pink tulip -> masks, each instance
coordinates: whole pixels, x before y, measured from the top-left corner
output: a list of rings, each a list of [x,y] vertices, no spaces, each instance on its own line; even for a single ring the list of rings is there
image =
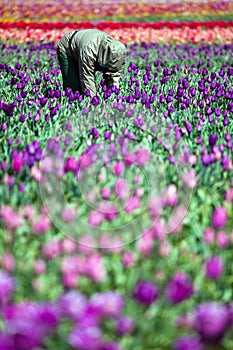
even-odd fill
[[[172,249],[171,244],[167,241],[163,241],[159,244],[158,248],[158,252],[161,257],[168,257],[170,254]]]
[[[13,158],[11,162],[11,165],[13,172],[18,173],[22,170],[24,165],[24,161],[22,157],[18,156],[20,157]]]
[[[116,207],[112,204],[109,202],[101,202],[98,209],[104,217],[104,219],[110,222],[114,221],[117,217],[118,215],[118,211]]]
[[[97,247],[97,243],[93,236],[92,236],[89,234],[84,234],[80,236],[78,240],[78,249],[81,253],[88,254],[92,252],[95,247]]]
[[[67,288],[74,288],[78,286],[79,279],[77,275],[76,274],[74,275],[71,273],[64,272],[62,276],[62,281],[63,285]]]
[[[138,240],[136,244],[136,247],[139,252],[144,255],[148,255],[152,252],[154,243],[153,233],[152,231],[148,231],[142,235]]]
[[[86,194],[86,198],[87,202],[91,203],[95,203],[97,199],[97,192],[95,188],[93,189]]]
[[[114,187],[114,191],[116,196],[121,199],[124,200],[128,199],[130,196],[130,190],[127,179],[121,178],[117,180]]]
[[[164,202],[162,198],[160,196],[154,195],[150,197],[149,197],[147,202],[147,206],[150,212],[151,216],[155,219],[156,219],[161,215],[163,207]]]
[[[224,228],[227,222],[228,214],[227,215],[227,210],[223,207],[220,206],[215,209],[212,215],[212,223],[215,228]]]
[[[2,268],[6,271],[11,272],[15,269],[15,260],[14,256],[10,253],[8,252],[4,252],[6,253],[3,253],[1,260],[1,264]]]
[[[38,182],[40,182],[42,179],[42,173],[40,168],[36,166],[33,166],[30,171],[32,178],[36,180]]]
[[[216,241],[219,248],[225,248],[228,244],[228,237],[225,231],[221,231],[217,233]]]
[[[129,201],[126,206],[125,208],[125,212],[129,214],[130,213],[134,212],[136,210],[141,207],[141,200],[140,198],[136,196],[132,196],[129,200]]]
[[[100,226],[104,220],[104,214],[99,211],[92,211],[88,216],[88,224],[92,226]]]
[[[65,171],[70,172],[76,172],[77,168],[78,170],[77,160],[76,162],[75,158],[71,157],[68,157],[65,162],[65,163],[64,167]]]
[[[134,183],[137,184],[141,183],[142,179],[142,178],[141,174],[137,174],[136,176],[135,174]]]
[[[35,214],[35,207],[34,209],[33,205],[29,204],[27,206],[26,204],[24,208],[23,209],[23,217],[27,220],[32,220],[32,219]]]
[[[131,251],[125,251],[122,256],[122,260],[121,260],[123,265],[125,268],[132,267],[135,263],[135,257],[133,252]]]
[[[175,206],[178,201],[178,196],[177,189],[176,185],[172,184],[169,184],[166,189],[164,195],[164,197],[165,205],[170,206]]]
[[[33,278],[31,284],[33,288],[36,292],[41,292],[43,291],[44,285],[42,281],[38,278]]]
[[[136,160],[136,156],[135,153],[131,152],[126,152],[124,156],[125,165],[129,167],[130,166],[134,164],[135,164]]]
[[[53,170],[54,165],[54,161],[52,157],[46,156],[45,158],[41,160],[40,165],[40,170],[44,173],[51,173]]]
[[[35,259],[34,265],[34,269],[35,273],[39,275],[42,274],[46,271],[46,266],[45,261],[41,259],[37,259],[36,261]]]
[[[203,238],[206,243],[209,244],[213,243],[215,240],[215,232],[213,228],[209,227],[205,229],[203,233]]]
[[[144,148],[140,148],[136,153],[135,158],[136,161],[139,166],[144,167],[150,160],[150,153],[148,149]]]
[[[167,226],[168,232],[172,233],[173,234],[177,234],[181,232],[183,226],[183,222],[187,214],[187,209],[185,206],[181,205],[180,205],[176,207],[175,208],[168,222]]]
[[[81,155],[80,154],[79,160],[80,164],[80,168],[83,169],[88,168],[91,164],[92,160],[91,162],[91,154],[87,154],[85,153]]]
[[[47,215],[42,214],[39,218],[39,219],[33,222],[31,226],[32,227],[32,231],[36,234],[43,234],[47,232],[51,229],[51,222]]]
[[[111,189],[107,188],[103,188],[101,191],[102,198],[106,200],[110,198],[111,193]]]
[[[196,174],[194,169],[191,169],[185,173],[182,178],[184,184],[191,189],[194,189],[197,185],[197,181]]]
[[[68,237],[65,237],[62,242],[62,246],[64,254],[65,253],[71,253],[75,252],[78,246],[78,245],[75,241]]]
[[[144,194],[144,188],[142,187],[140,187],[136,189],[135,192],[135,196],[140,197],[142,197]]]
[[[23,225],[23,221],[20,215],[13,210],[10,206],[6,205],[4,205],[0,210],[0,218],[2,219],[3,223],[8,230],[15,230]]]
[[[68,207],[64,208],[61,214],[62,220],[65,222],[71,222],[75,219],[77,215],[76,216],[76,212],[75,208],[71,207]]]
[[[86,270],[87,274],[92,280],[96,282],[100,282],[105,281],[107,276],[107,272],[105,267],[104,264],[103,256],[97,253],[93,253],[93,254],[87,257],[86,264]]]
[[[124,162],[120,161],[119,162],[118,160],[114,166],[113,170],[113,174],[117,176],[121,176],[124,172],[125,168]]]
[[[165,239],[166,235],[166,227],[163,221],[161,220],[163,219],[160,219],[156,220],[152,227],[153,234],[156,239],[161,240]]]
[[[42,248],[42,253],[45,258],[49,259],[53,259],[59,256],[62,252],[62,248],[61,241],[58,241],[54,239],[51,239],[53,240],[47,242]]]
[[[232,187],[228,189],[225,194],[225,200],[229,202],[233,202],[233,187]]]
[[[100,236],[99,243],[100,248],[104,249],[110,252],[117,253],[121,252],[123,248],[123,243],[122,239],[118,236],[112,236],[111,234],[107,233],[108,234],[103,234]]]

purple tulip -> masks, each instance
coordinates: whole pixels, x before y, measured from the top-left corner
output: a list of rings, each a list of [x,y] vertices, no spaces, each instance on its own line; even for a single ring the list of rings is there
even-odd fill
[[[3,172],[4,170],[4,173],[7,169],[7,162],[6,161],[2,161],[1,164],[1,168]]]
[[[90,133],[91,133],[93,137],[98,138],[100,137],[100,135],[97,128],[93,127],[90,129]]]
[[[156,85],[153,85],[152,88],[152,93],[155,94],[157,93],[158,89]]]
[[[231,141],[231,134],[230,133],[226,133],[225,138],[225,140],[228,141],[226,142]]]
[[[8,182],[8,186],[11,190],[12,189],[15,183],[15,179],[14,176],[9,176]]]
[[[112,318],[119,317],[124,307],[124,301],[123,297],[119,294],[113,291],[109,291],[107,292],[94,294],[90,300],[91,306],[97,309],[99,313],[99,315],[106,318],[107,317],[114,317]]]
[[[1,128],[2,131],[6,131],[7,129],[7,124],[6,123],[2,123]]]
[[[135,287],[133,294],[134,299],[140,303],[146,305],[146,306],[150,306],[153,302],[157,300],[158,296],[159,295],[157,286],[153,283],[149,281],[139,281]]]
[[[203,154],[201,157],[202,164],[205,166],[209,166],[211,164],[210,155],[208,154]]]
[[[221,257],[219,256],[213,256],[207,260],[205,266],[206,270],[206,274],[209,279],[213,279],[214,280],[219,278],[222,274],[224,270],[224,263]]]
[[[22,69],[21,68],[21,64],[18,62],[15,63],[15,68],[18,70]]]
[[[94,96],[91,101],[91,103],[95,106],[99,104],[99,100],[98,96]]]
[[[211,134],[209,137],[209,144],[212,146],[216,144],[218,137],[216,134]]]
[[[212,113],[212,111],[211,107],[208,107],[206,110],[206,114],[209,115],[213,114]]]
[[[83,328],[78,325],[72,330],[72,331],[69,336],[68,341],[75,349],[84,350],[95,350],[100,348],[101,343],[102,333],[100,329],[96,327],[87,327]]]
[[[43,157],[43,150],[41,149],[40,149],[36,150],[36,152],[34,158],[36,161],[40,161]]]
[[[58,110],[57,107],[55,107],[51,109],[50,112],[50,116],[55,116]]]
[[[48,100],[48,98],[44,97],[43,96],[40,100],[40,104],[41,106],[45,106]]]
[[[64,169],[66,172],[76,172],[78,167],[77,162],[75,159],[76,158],[70,157],[69,156],[66,160],[65,164]]]
[[[70,93],[69,98],[69,102],[71,102],[75,100],[75,95],[72,93]],[[52,92],[54,93],[53,96],[55,96],[55,91]]]
[[[184,123],[186,128],[189,133],[191,133],[193,129],[192,124],[187,120],[185,120]]]
[[[204,342],[208,342],[215,344],[215,345],[221,341],[228,328],[230,324],[230,315],[226,306],[222,304],[215,302],[208,302],[202,304],[198,306],[194,314],[193,327],[199,334]]]
[[[0,306],[9,301],[13,293],[15,288],[15,284],[13,279],[11,275],[6,272],[2,270],[0,270]]]
[[[76,322],[80,321],[83,317],[86,309],[87,309],[88,302],[85,296],[79,292],[77,291],[72,290],[67,292],[63,295],[61,297],[58,302],[59,311],[61,316],[61,317],[70,318],[76,321]]]
[[[88,107],[83,107],[82,112],[83,115],[87,115],[89,111]]]
[[[24,193],[25,191],[25,184],[21,182],[18,187],[19,188],[19,192]]]
[[[54,91],[54,95],[56,98],[60,98],[61,94],[61,91],[60,90],[56,90]]]
[[[117,331],[120,336],[127,334],[130,334],[133,330],[135,326],[135,324],[134,320],[130,317],[121,317],[117,322]]]
[[[167,284],[165,290],[165,294],[168,300],[173,304],[178,304],[191,297],[194,291],[192,283],[190,279],[185,272],[177,272],[171,279]]]
[[[109,130],[104,133],[104,138],[107,139],[111,139],[112,134]]]
[[[27,148],[28,154],[33,155],[35,154],[35,149],[33,145],[34,144],[30,144]]]
[[[216,116],[220,116],[221,114],[221,112],[219,108],[215,108],[215,114]]]
[[[13,172],[18,173],[21,171],[24,165],[24,161],[22,157],[18,156],[17,156],[13,158],[11,162],[11,165]]]

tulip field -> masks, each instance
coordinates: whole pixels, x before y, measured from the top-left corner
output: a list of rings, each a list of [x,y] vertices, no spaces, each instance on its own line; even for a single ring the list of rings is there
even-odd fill
[[[50,1],[3,1],[0,23],[0,181],[0,350],[233,350],[233,50],[233,2],[174,1],[160,2],[131,0],[127,2],[102,0],[73,2],[68,0]],[[91,98],[88,89],[84,95],[68,88],[63,92],[61,74],[57,58],[57,42],[68,30],[91,28],[103,30],[124,43],[127,49],[126,66],[118,87],[114,86],[108,90],[100,73],[96,73],[97,95]]]

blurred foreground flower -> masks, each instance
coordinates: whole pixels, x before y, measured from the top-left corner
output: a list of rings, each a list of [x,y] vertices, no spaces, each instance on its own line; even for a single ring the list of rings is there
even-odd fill
[[[216,345],[221,341],[224,335],[228,329],[230,324],[230,316],[227,308],[225,305],[215,302],[208,302],[197,306],[194,317],[193,327],[199,334],[204,342]]]
[[[192,295],[194,291],[192,283],[190,279],[186,273],[182,272],[178,272],[173,276],[167,284],[165,290],[165,294],[167,298],[171,303],[176,304],[180,303],[187,299]]]
[[[158,289],[156,285],[153,283],[149,281],[142,281],[138,282],[133,293],[133,296],[135,300],[144,305],[149,306],[155,301],[156,301],[159,295]]]

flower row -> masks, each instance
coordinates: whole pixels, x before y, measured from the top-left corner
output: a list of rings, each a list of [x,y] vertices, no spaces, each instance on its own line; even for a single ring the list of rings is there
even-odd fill
[[[61,20],[70,21],[88,19],[102,19],[107,17],[125,19],[134,18],[136,19],[152,17],[156,18],[180,18],[189,16],[192,18],[208,18],[211,16],[219,17],[232,14],[233,10],[232,2],[220,1],[177,1],[179,2],[169,1],[163,2],[157,1],[153,2],[149,0],[141,1],[131,0],[126,2],[122,1],[108,1],[104,0],[100,1],[77,1],[74,7],[72,1],[66,0],[61,0],[57,1],[51,0],[47,1],[43,0],[38,0],[34,2],[26,0],[23,3],[19,0],[11,0],[4,2],[0,10],[0,17],[10,21],[15,21],[22,18],[28,21],[40,20]]]
[[[171,22],[167,21],[157,22],[152,22],[148,23],[140,21],[136,23],[128,22],[118,22],[102,21],[97,23],[88,21],[65,23],[67,22],[30,22],[30,23],[23,21],[13,22],[9,21],[5,22],[3,20],[0,24],[0,28],[7,29],[37,29],[50,30],[59,29],[61,30],[66,28],[73,29],[78,29],[93,28],[101,30],[108,29],[108,28],[117,30],[122,29],[136,29],[140,28],[158,30],[165,28],[174,29],[186,29],[184,28],[196,29],[201,28],[212,29],[216,27],[221,28],[233,28],[233,22],[219,21],[210,21],[206,22],[202,21],[192,22]]]
[[[155,43],[165,43],[167,44],[172,42],[179,43],[221,43],[230,44],[233,40],[233,31],[231,27],[220,27],[216,26],[211,29],[205,30],[200,27],[193,29],[187,27],[174,29],[166,28],[158,29],[158,30],[148,27],[147,28],[139,27],[137,29],[131,28],[113,29],[110,27],[105,27],[104,31],[126,44],[139,43],[143,42],[148,43],[152,42]],[[62,29],[44,29],[28,28],[22,29],[12,28],[6,29],[0,28],[0,35],[3,41],[24,43],[25,42],[37,42],[41,41],[48,42],[58,42],[65,33],[71,29],[68,26]]]

